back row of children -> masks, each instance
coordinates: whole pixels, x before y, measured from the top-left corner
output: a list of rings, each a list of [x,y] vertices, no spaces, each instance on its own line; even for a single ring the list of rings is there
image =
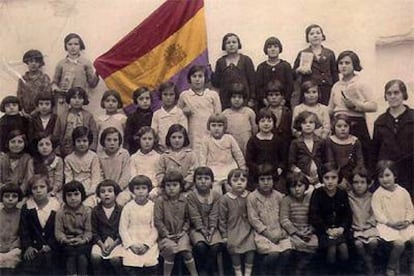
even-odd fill
[[[47,175],[35,174],[28,183],[29,198],[20,210],[17,206],[23,195],[19,186],[11,183],[1,187],[0,197],[4,206],[0,211],[1,228],[0,267],[2,273],[57,274],[65,273],[69,275],[100,275],[109,273],[110,269],[116,274],[141,275],[155,275],[160,273],[159,256],[163,259],[163,275],[171,275],[177,256],[181,256],[188,271],[192,275],[217,273],[223,275],[223,257],[224,248],[230,254],[234,275],[251,275],[253,269],[260,275],[291,273],[301,275],[306,271],[315,271],[313,265],[318,248],[324,254],[325,260],[318,264],[323,273],[357,273],[349,269],[349,259],[354,250],[362,262],[368,275],[374,275],[382,242],[389,246],[386,256],[386,275],[395,275],[400,271],[414,272],[414,257],[408,257],[408,269],[405,263],[400,264],[401,257],[407,249],[414,247],[414,209],[408,192],[396,183],[397,176],[393,161],[382,160],[377,164],[380,186],[373,195],[369,192],[370,178],[366,171],[357,168],[349,179],[353,190],[348,193],[338,187],[342,176],[334,164],[325,164],[321,171],[322,187],[310,192],[308,178],[301,174],[290,173],[287,178],[288,194],[285,196],[273,188],[277,177],[274,166],[267,164],[260,165],[252,179],[258,183],[256,190],[250,193],[246,190],[249,179],[245,170],[233,169],[228,175],[228,182],[232,190],[221,196],[212,189],[214,178],[213,171],[207,167],[196,167],[193,178],[196,188],[185,196],[185,180],[179,171],[168,171],[161,181],[162,195],[153,202],[150,198],[152,187],[151,179],[143,175],[134,176],[128,183],[128,189],[135,197],[122,208],[116,202],[116,197],[121,191],[120,186],[113,180],[103,180],[96,188],[96,194],[101,200],[92,210],[83,204],[88,195],[82,182],[74,180],[63,185],[63,205],[51,195],[52,185]],[[255,255],[260,259],[254,261]]]

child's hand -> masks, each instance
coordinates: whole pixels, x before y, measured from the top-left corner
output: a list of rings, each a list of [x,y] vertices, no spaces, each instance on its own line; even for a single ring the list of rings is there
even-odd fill
[[[85,243],[84,240],[78,237],[74,237],[76,238],[72,238],[70,242],[70,245],[81,245]]]
[[[142,255],[146,253],[148,251],[149,247],[147,245],[141,244],[136,244],[138,245],[134,245],[130,246],[130,247],[134,254],[138,255]]]
[[[51,251],[51,250],[50,246],[46,245],[43,245],[40,251],[44,253],[46,253],[50,251]]]
[[[300,67],[299,66],[296,70],[296,72],[300,73],[305,75],[313,73],[312,72],[312,70],[311,69],[307,69]]]
[[[24,255],[24,259],[26,260],[30,260],[29,261],[34,259],[38,252],[38,250],[32,247],[30,247],[25,251]]]
[[[346,97],[347,98],[343,97],[343,99],[345,106],[351,110],[355,110],[356,106],[356,104],[351,99]]]
[[[279,176],[283,173],[283,169],[279,168],[277,168],[277,175]]]

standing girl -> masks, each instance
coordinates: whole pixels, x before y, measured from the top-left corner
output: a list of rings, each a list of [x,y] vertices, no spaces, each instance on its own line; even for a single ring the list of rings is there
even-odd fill
[[[343,183],[341,183],[342,187],[349,190],[351,187],[347,180],[352,178],[352,171],[356,168],[364,168],[364,160],[361,143],[357,137],[350,134],[350,127],[352,123],[346,115],[336,115],[333,121],[333,135],[326,140],[326,150],[327,162],[334,163],[339,168],[344,179]]]
[[[332,273],[335,271],[346,271],[346,264],[349,258],[349,255],[347,242],[349,238],[351,223],[352,225],[352,211],[350,207],[347,193],[339,188],[338,190],[338,185],[341,180],[337,167],[331,164],[325,164],[321,170],[321,181],[325,186],[315,190],[312,194],[310,205],[309,220],[310,224],[314,227],[319,240],[319,247],[326,253],[326,261],[331,270],[327,273]]]
[[[63,183],[64,173],[64,166],[62,158],[56,155],[54,151],[56,147],[56,141],[52,138],[50,134],[44,132],[40,132],[33,140],[34,154],[33,159],[29,162],[28,171],[29,176],[37,174],[43,174],[47,175],[51,187],[50,194],[52,196],[56,196],[60,200],[62,199],[61,195],[61,191]]]
[[[67,56],[57,64],[54,75],[52,85],[52,90],[55,91],[58,115],[62,112],[66,110],[64,99],[65,99],[65,94],[71,87],[80,87],[86,91],[97,86],[99,79],[97,74],[93,69],[92,63],[87,59],[81,56],[81,51],[86,49],[84,42],[78,34],[74,33],[69,33],[64,39],[64,49],[67,53]]]
[[[53,189],[50,180],[46,175],[35,174],[28,182],[28,189],[31,196],[22,207],[21,216],[21,244],[24,258],[23,269],[25,273],[34,274],[39,273],[44,275],[49,274],[58,274],[58,267],[56,264],[59,259],[59,246],[55,236],[55,216],[60,207],[60,203],[53,197],[49,197],[49,192]]]
[[[279,177],[286,168],[286,161],[287,151],[286,147],[281,146],[282,142],[280,138],[273,132],[276,120],[275,115],[270,110],[262,109],[259,113],[256,119],[259,129],[258,133],[250,138],[247,144],[246,151],[246,164],[251,175],[256,175],[258,167],[261,164],[267,163],[273,166],[277,171],[274,173]],[[255,181],[252,177],[249,181],[247,189],[252,192],[256,187]]]
[[[153,199],[158,196],[161,192],[156,176],[157,172],[157,167],[159,163],[160,158],[160,154],[155,150],[158,149],[158,137],[153,129],[149,126],[145,126],[138,131],[137,136],[140,145],[140,149],[136,153],[131,156],[130,163],[130,173],[131,177],[138,175],[144,175],[150,178],[153,188],[150,192],[150,198]]]
[[[176,171],[171,171],[166,174],[161,183],[161,187],[165,192],[162,196],[158,198],[155,204],[154,219],[156,228],[158,229],[159,237],[158,246],[159,244],[160,254],[164,259],[164,275],[171,275],[174,265],[174,261],[176,254],[181,254],[184,259],[185,264],[189,272],[193,276],[198,275],[197,271],[191,250],[190,240],[188,234],[190,226],[190,221],[188,211],[188,203],[183,193],[184,189],[184,180],[181,174]]]
[[[199,165],[210,167],[214,173],[215,177],[215,182],[213,185],[213,189],[221,194],[229,190],[230,186],[225,181],[230,170],[237,168],[246,169],[245,160],[243,155],[235,139],[229,134],[225,134],[227,126],[227,118],[222,114],[216,114],[209,117],[207,127],[210,132],[210,134],[203,142],[199,155]]]
[[[258,109],[259,109],[268,105],[266,98],[266,87],[270,81],[277,80],[281,83],[284,88],[285,92],[285,98],[287,107],[291,107],[291,100],[293,89],[293,72],[291,66],[287,61],[280,59],[279,55],[283,52],[283,46],[278,38],[272,36],[265,41],[263,50],[265,54],[268,58],[268,60],[263,62],[258,65],[256,73],[256,90],[258,105]]]
[[[327,39],[321,27],[316,24],[310,24],[305,30],[305,36],[306,40],[309,44],[309,47],[299,52],[294,64],[293,69],[296,74],[296,77],[300,84],[309,80],[315,80],[320,90],[321,96],[320,102],[325,105],[328,104],[330,98],[332,86],[338,81],[338,70],[335,61],[335,55],[333,51],[323,46],[321,42]]]
[[[261,273],[265,275],[272,274],[281,275],[290,254],[291,244],[287,232],[281,227],[279,213],[283,195],[279,192],[273,189],[274,181],[277,177],[274,168],[269,164],[263,164],[258,167],[257,175],[255,175],[255,180],[258,185],[257,189],[247,196],[247,204],[248,218],[251,225],[256,230],[254,238],[258,254],[264,254],[265,256],[262,262],[262,269]]]
[[[152,187],[151,180],[147,177],[143,175],[139,175],[132,178],[128,185],[129,191],[134,194],[134,200],[127,203],[122,210],[119,226],[119,232],[125,252],[123,258],[123,263],[125,271],[130,275],[158,275],[157,267],[159,251],[157,243],[158,233],[154,223],[154,203],[148,197]]]
[[[91,209],[83,205],[83,201],[86,199],[86,195],[84,187],[81,182],[75,180],[65,184],[63,187],[63,198],[64,204],[56,214],[55,235],[56,239],[60,244],[62,249],[62,253],[64,257],[66,272],[67,275],[87,275],[88,271],[88,257],[90,253],[92,236],[91,223]]]
[[[24,195],[26,195],[27,191],[27,182],[29,178],[28,169],[31,157],[27,152],[27,148],[28,142],[26,136],[23,131],[17,129],[8,133],[6,141],[6,150],[4,155],[0,155],[0,187],[8,183],[18,184]]]
[[[190,237],[195,255],[198,270],[202,275],[219,273],[219,275],[223,274],[223,267],[221,251],[223,250],[223,241],[218,230],[218,209],[220,194],[212,190],[212,185],[214,181],[214,175],[212,170],[208,167],[198,167],[194,173],[195,190],[188,194],[187,199],[188,200],[189,212],[191,222]]]
[[[227,127],[227,133],[232,135],[236,140],[244,155],[245,154],[246,148],[247,143],[251,136],[257,134],[256,116],[255,112],[249,107],[246,107],[244,104],[247,95],[245,87],[242,83],[230,83],[229,94],[231,107],[224,110],[223,114],[227,119],[228,124]]]
[[[85,192],[84,204],[89,207],[94,207],[97,203],[97,199],[95,195],[96,188],[102,179],[102,175],[99,160],[95,152],[88,149],[92,141],[93,133],[87,128],[82,126],[74,129],[72,136],[74,152],[65,157],[64,162],[65,163],[64,167],[65,183],[75,181],[79,181],[83,185]]]
[[[373,256],[378,246],[379,234],[376,228],[376,221],[371,204],[372,195],[368,190],[371,183],[368,173],[364,168],[356,168],[353,172],[353,176],[350,180],[352,190],[348,193],[350,205],[353,213],[352,228],[355,247],[357,252],[362,258],[365,264],[367,275],[374,275],[374,264]]]
[[[300,104],[294,107],[293,112],[292,126],[297,116],[304,111],[312,112],[316,114],[321,124],[319,128],[315,129],[315,134],[322,139],[326,139],[330,132],[331,127],[329,110],[327,106],[323,104],[319,103],[320,94],[318,87],[314,81],[310,80],[302,83],[301,88],[301,97]],[[293,127],[293,131],[294,136],[299,137],[301,136],[300,130],[299,132]]]
[[[36,111],[32,113],[31,118],[32,118],[31,122],[30,137],[32,139],[37,136],[41,132],[45,132],[49,135],[52,135],[57,119],[57,115],[53,111],[54,101],[52,93],[48,92],[40,92],[35,99]]]
[[[114,90],[108,90],[104,92],[101,101],[101,108],[105,109],[105,114],[98,116],[96,121],[97,125],[98,133],[98,140],[99,142],[103,131],[109,127],[115,127],[121,134],[121,138],[123,138],[127,117],[122,113],[118,111],[123,107],[122,99],[118,91]],[[102,152],[103,150],[102,145],[98,144],[97,152]]]
[[[218,59],[216,63],[215,70],[212,76],[212,84],[219,90],[221,102],[224,109],[229,108],[231,105],[228,90],[231,83],[240,82],[246,87],[247,93],[247,103],[250,107],[254,107],[256,97],[255,88],[255,72],[254,65],[250,57],[249,57],[238,52],[242,47],[239,37],[233,33],[228,33],[223,37],[221,49],[227,53]]]
[[[208,135],[209,133],[206,127],[208,119],[212,114],[221,112],[222,108],[219,96],[215,91],[211,90],[206,87],[207,77],[207,69],[203,66],[195,65],[190,68],[187,77],[187,81],[192,85],[190,89],[182,92],[179,97],[177,105],[181,108],[188,119],[188,128],[190,143],[194,151],[198,152],[204,137]]]
[[[360,63],[360,60],[357,54],[351,51],[344,51],[338,56],[337,63],[338,68],[343,78],[332,87],[332,94],[328,106],[331,113],[335,116],[339,114],[343,114],[347,115],[351,123],[350,126],[350,134],[354,135],[361,141],[365,167],[370,169],[371,140],[368,130],[365,115],[368,112],[375,112],[377,109],[377,104],[373,101],[370,88],[362,82],[358,75],[354,74],[356,70],[358,72],[362,70]]]
[[[109,179],[115,181],[120,186],[121,190],[126,190],[128,187],[128,183],[130,179],[130,156],[126,149],[121,148],[122,142],[122,136],[120,132],[117,128],[113,127],[109,127],[104,129],[101,135],[100,139],[100,143],[103,149],[98,155],[103,176],[103,179]]]
[[[156,174],[158,183],[160,183],[168,171],[174,170],[178,171],[183,175],[185,183],[185,192],[191,189],[193,185],[193,178],[194,170],[196,166],[196,156],[194,152],[189,147],[189,140],[186,129],[182,125],[178,124],[173,124],[168,130],[166,137],[167,150],[160,156]]]
[[[397,173],[394,162],[387,160],[380,160],[377,165],[378,179],[380,186],[374,193],[372,199],[372,207],[377,223],[377,228],[380,237],[387,242],[391,243],[392,247],[388,261],[386,275],[396,275],[396,271],[399,265],[400,258],[405,248],[405,243],[408,242],[414,247],[414,208],[409,193],[403,188],[396,183]],[[413,266],[413,255],[411,258],[411,269]]]
[[[219,229],[224,241],[227,242],[227,249],[231,257],[233,268],[236,276],[247,275],[245,276],[250,276],[252,272],[255,251],[256,249],[254,238],[254,230],[250,224],[248,219],[247,204],[247,197],[249,193],[246,189],[247,183],[247,174],[245,170],[239,169],[234,169],[229,172],[227,181],[231,187],[231,191],[222,196],[219,202]],[[242,271],[242,259],[244,259],[244,274]]]
[[[31,49],[23,55],[23,61],[27,66],[28,70],[22,78],[18,82],[17,93],[16,93],[22,105],[22,109],[25,113],[30,114],[35,110],[37,106],[36,102],[36,98],[40,93],[45,92],[51,92],[51,83],[50,79],[48,75],[42,72],[41,67],[44,66],[44,62],[42,53],[38,50]]]
[[[147,126],[151,126],[152,116],[153,118],[153,113],[151,109],[152,98],[151,97],[150,90],[146,87],[140,87],[133,92],[132,97],[134,103],[137,107],[135,112],[128,116],[126,121],[124,146],[128,151],[131,155],[137,152],[139,148],[139,140],[136,139],[137,133],[142,127]]]
[[[72,133],[76,127],[81,127],[79,126],[87,127],[91,131],[92,139],[90,144],[90,148],[95,151],[97,147],[97,138],[98,130],[93,115],[82,107],[89,104],[88,96],[85,90],[80,87],[74,87],[69,89],[66,94],[66,101],[69,105],[69,110],[63,112],[59,115],[52,135],[58,139],[60,144],[58,153],[64,158],[73,151],[73,146]]]
[[[307,178],[302,174],[289,173],[287,176],[287,183],[288,195],[282,199],[280,210],[280,222],[283,228],[289,233],[290,239],[295,250],[294,255],[296,261],[297,261],[294,275],[303,275],[316,253],[318,246],[318,239],[313,228],[309,222],[310,201],[312,193],[307,191],[310,184]]]
[[[178,89],[174,83],[170,82],[166,82],[161,84],[158,90],[161,96],[162,107],[156,111],[154,113],[152,120],[151,126],[157,134],[160,140],[160,146],[166,147],[166,136],[169,129],[171,125],[176,124],[180,124],[186,129],[188,129],[188,121],[181,108],[176,105],[179,95]]]
[[[318,172],[320,172],[320,169],[325,160],[325,149],[324,142],[319,137],[314,134],[315,129],[319,128],[320,123],[315,113],[304,111],[298,115],[294,123],[294,127],[296,131],[301,133],[300,137],[299,137],[293,141],[289,150],[289,154],[288,165],[291,171],[297,173],[302,173],[308,178],[310,185],[317,185],[319,182]]]

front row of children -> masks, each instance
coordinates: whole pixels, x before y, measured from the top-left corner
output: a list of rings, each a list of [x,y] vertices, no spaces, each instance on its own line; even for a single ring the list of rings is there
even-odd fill
[[[245,170],[235,169],[228,174],[228,182],[232,190],[221,196],[211,188],[215,177],[209,167],[198,167],[194,174],[195,189],[185,196],[183,192],[185,183],[182,175],[175,171],[166,172],[161,184],[162,194],[153,202],[148,198],[152,187],[151,179],[143,175],[134,176],[127,186],[134,198],[121,209],[115,199],[121,188],[114,180],[103,180],[95,191],[101,202],[91,210],[82,204],[87,195],[81,182],[72,181],[63,185],[63,206],[49,194],[51,187],[48,176],[34,175],[27,184],[30,196],[21,210],[16,207],[22,196],[21,188],[14,184],[7,184],[1,188],[1,200],[4,206],[0,211],[0,267],[2,273],[15,273],[17,268],[29,273],[53,274],[58,272],[60,256],[65,262],[64,266],[68,275],[86,275],[91,271],[96,275],[105,274],[107,266],[118,274],[123,272],[132,275],[152,275],[160,273],[158,269],[159,255],[163,260],[163,275],[171,275],[176,257],[180,255],[190,275],[218,273],[223,274],[222,254],[225,244],[230,255],[235,275],[250,275],[253,268],[265,275],[282,274],[293,257],[296,262],[294,273],[299,276],[306,271],[319,247],[326,257],[325,266],[331,269],[326,272],[345,271],[351,248],[355,248],[365,265],[367,274],[372,275],[374,271],[373,257],[381,240],[391,247],[386,268],[386,275],[396,275],[401,257],[407,245],[414,246],[414,209],[408,192],[396,183],[396,176],[393,161],[380,161],[377,167],[380,186],[372,195],[368,190],[370,182],[368,174],[362,170],[355,171],[350,181],[353,189],[349,194],[338,188],[341,176],[335,166],[328,164],[324,166],[321,173],[322,187],[310,192],[308,178],[300,174],[292,174],[287,177],[288,195],[284,196],[273,188],[276,180],[275,169],[269,164],[260,165],[254,178],[258,188],[250,193],[246,190],[248,179]],[[254,262],[255,252],[262,258],[261,262]],[[414,272],[412,262],[410,273]],[[89,262],[93,267],[88,269]]]

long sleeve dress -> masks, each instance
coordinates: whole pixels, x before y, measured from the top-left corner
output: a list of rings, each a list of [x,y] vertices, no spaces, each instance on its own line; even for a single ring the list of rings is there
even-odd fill
[[[122,211],[119,226],[119,232],[125,252],[123,258],[123,265],[126,266],[142,267],[149,266],[153,266],[157,265],[159,252],[157,243],[158,233],[154,223],[154,204],[152,201],[148,201],[145,205],[138,205],[135,201],[131,201],[125,205]],[[149,249],[145,254],[141,255],[134,254],[130,248],[130,246],[136,244],[143,244],[147,245]]]
[[[408,241],[414,237],[414,226],[412,223],[414,219],[414,208],[409,193],[405,189],[398,185],[397,185],[394,191],[390,191],[380,187],[374,192],[372,199],[372,207],[377,223],[377,229],[381,238],[387,241],[401,240]],[[401,222],[402,221],[410,221],[411,223],[407,228],[398,230],[386,225],[389,223]]]
[[[273,189],[271,194],[266,196],[262,194],[256,189],[254,192],[250,193],[247,199],[248,218],[251,225],[255,230],[254,238],[258,253],[267,254],[274,252],[282,252],[291,248],[292,246],[286,231],[281,227],[279,214],[281,202],[284,195]],[[270,232],[272,236],[277,236],[281,238],[277,244],[273,242],[263,235],[264,230]]]
[[[230,192],[227,193],[221,197],[219,204],[219,229],[221,234],[224,239],[227,239],[227,248],[230,254],[243,254],[250,251],[254,251],[256,247],[254,239],[254,229],[250,224],[248,219],[247,204],[247,197],[249,193],[246,190],[242,195],[238,196]]]

